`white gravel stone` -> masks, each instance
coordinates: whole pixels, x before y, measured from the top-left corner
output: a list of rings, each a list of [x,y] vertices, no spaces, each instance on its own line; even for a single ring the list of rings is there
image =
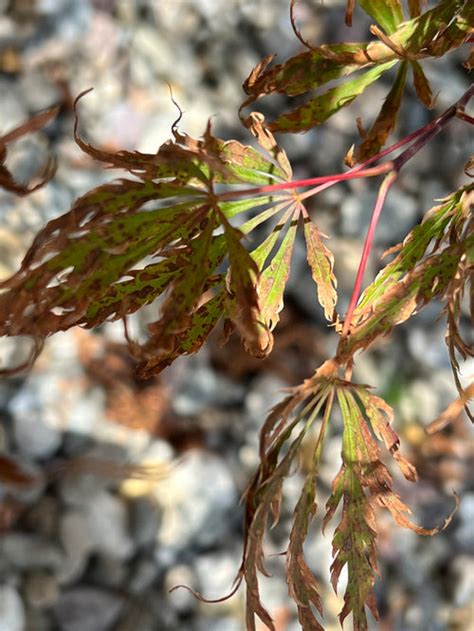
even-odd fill
[[[24,631],[25,625],[25,614],[23,602],[17,590],[13,587],[9,585],[2,585],[0,588],[0,631]]]

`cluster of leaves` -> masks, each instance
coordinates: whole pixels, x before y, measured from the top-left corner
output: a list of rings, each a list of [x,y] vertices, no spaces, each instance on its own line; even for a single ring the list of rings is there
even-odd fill
[[[341,519],[333,538],[334,562],[331,569],[335,589],[341,572],[347,566],[349,579],[341,614],[341,623],[352,612],[355,630],[367,629],[366,606],[376,615],[373,586],[377,571],[375,508],[387,508],[398,524],[422,534],[434,534],[409,522],[408,509],[392,488],[392,479],[381,459],[379,441],[396,461],[407,480],[416,480],[416,470],[399,453],[399,440],[391,425],[393,410],[365,386],[349,381],[354,354],[389,333],[434,299],[442,297],[447,320],[447,342],[460,398],[439,418],[439,426],[465,405],[473,394],[473,387],[462,388],[458,360],[474,353],[460,331],[462,299],[471,285],[474,272],[473,186],[467,184],[426,214],[404,241],[387,253],[392,258],[357,301],[361,278],[375,228],[386,195],[403,165],[456,115],[471,124],[474,122],[463,110],[473,95],[473,87],[459,101],[426,127],[382,151],[395,124],[410,67],[420,102],[430,107],[434,98],[419,61],[459,47],[472,34],[473,4],[462,0],[447,0],[422,14],[422,2],[408,1],[409,21],[399,0],[359,1],[359,4],[378,24],[370,29],[378,40],[364,43],[341,43],[315,47],[305,43],[295,24],[295,1],[290,6],[293,26],[298,38],[310,49],[270,69],[272,57],[264,58],[243,84],[248,97],[240,110],[245,125],[260,148],[214,137],[209,123],[202,138],[195,140],[178,129],[179,118],[172,127],[172,138],[153,155],[128,151],[111,152],[89,145],[79,134],[76,114],[75,141],[89,156],[127,175],[82,195],[65,215],[51,221],[38,233],[16,274],[0,283],[0,335],[30,335],[35,344],[30,363],[3,371],[4,375],[30,366],[48,336],[75,326],[89,328],[123,318],[130,352],[137,359],[137,374],[145,378],[158,373],[179,356],[196,352],[221,321],[224,339],[236,328],[249,352],[264,358],[271,350],[289,273],[293,247],[299,225],[306,244],[308,263],[315,283],[317,298],[329,322],[340,336],[336,355],[273,409],[262,428],[260,441],[261,464],[246,493],[245,546],[238,582],[247,582],[247,629],[255,629],[255,614],[271,629],[275,628],[259,594],[258,572],[265,573],[263,545],[268,520],[279,516],[284,479],[297,461],[304,438],[319,427],[312,465],[297,500],[285,561],[290,594],[297,606],[303,631],[321,629],[322,605],[318,587],[302,551],[316,509],[316,485],[324,441],[336,403],[344,424],[341,468],[326,507],[325,526],[342,503]],[[336,312],[337,290],[332,257],[321,232],[309,217],[304,200],[341,180],[384,174],[352,299],[343,324]],[[305,131],[325,121],[398,63],[395,81],[374,123],[346,158],[352,169],[338,175],[292,181],[292,167],[272,133]],[[22,195],[43,184],[52,174],[51,162],[39,176],[40,184],[19,185],[5,166],[7,144],[28,132],[37,131],[56,115],[48,110],[0,138],[0,186]],[[242,111],[263,96],[278,93],[298,97],[337,79],[340,82],[267,125],[262,114],[253,112],[244,117]],[[127,316],[152,303],[158,303],[160,317],[148,327],[148,340],[132,341],[127,331]],[[394,151],[402,151],[396,158],[371,167]],[[270,226],[259,242],[255,236],[260,225]],[[347,21],[351,22],[355,1],[347,2]]]
[[[385,255],[397,253],[394,259],[384,267],[373,282],[364,291],[352,317],[351,335],[341,339],[338,351],[338,360],[342,363],[359,349],[366,349],[377,337],[389,335],[395,325],[403,323],[434,299],[444,298],[448,324],[446,338],[456,382],[462,396],[462,388],[459,379],[457,353],[464,359],[474,355],[473,346],[463,340],[459,327],[462,298],[468,290],[472,296],[472,284],[474,269],[474,235],[472,209],[474,205],[474,186],[470,183],[447,197],[442,204],[433,208],[425,214],[423,221],[410,232],[402,243],[389,250]],[[471,316],[474,321],[474,303],[471,302]]]
[[[245,550],[238,580],[245,579],[247,587],[247,629],[255,631],[255,614],[273,631],[275,626],[259,597],[258,572],[268,576],[264,563],[263,543],[268,521],[278,522],[284,481],[297,460],[301,445],[306,435],[315,429],[319,414],[323,411],[312,462],[304,480],[300,496],[295,508],[286,556],[286,573],[290,594],[297,604],[299,621],[304,631],[323,631],[318,615],[324,615],[317,583],[304,557],[303,546],[317,508],[316,497],[318,470],[329,420],[336,400],[343,420],[342,465],[333,483],[332,493],[327,502],[323,530],[334,516],[337,508],[342,503],[341,518],[333,536],[334,561],[331,567],[331,582],[336,591],[341,570],[347,566],[348,579],[340,622],[352,612],[354,629],[367,629],[366,607],[378,618],[373,588],[377,572],[375,511],[379,507],[387,509],[399,525],[424,535],[434,535],[440,528],[426,529],[412,523],[408,517],[411,511],[392,488],[392,477],[382,460],[378,441],[383,443],[387,452],[395,459],[404,477],[413,483],[417,478],[416,470],[399,452],[399,437],[392,428],[393,411],[383,400],[372,394],[366,386],[345,381],[337,377],[337,363],[329,359],[313,377],[297,388],[272,410],[261,430],[260,447],[261,464],[246,492]],[[443,527],[451,521],[452,513],[446,520]]]
[[[277,93],[292,97],[300,97],[319,89],[336,80],[345,79],[337,85],[317,94],[305,103],[297,106],[291,111],[280,115],[268,125],[273,132],[303,132],[323,123],[342,108],[348,106],[371,85],[395,66],[399,66],[391,88],[377,118],[366,133],[359,124],[363,139],[359,147],[351,149],[345,159],[350,166],[379,152],[394,128],[404,92],[409,66],[412,72],[414,87],[421,103],[430,108],[433,103],[432,90],[420,63],[423,59],[441,56],[464,42],[471,31],[474,20],[474,6],[463,0],[446,0],[431,10],[421,14],[421,2],[408,2],[410,20],[406,21],[400,0],[381,1],[359,0],[359,4],[369,16],[378,23],[370,28],[378,41],[358,43],[338,43],[314,47],[303,40],[292,19],[296,34],[309,50],[292,57],[283,63],[269,68],[274,55],[270,55],[256,66],[244,84],[244,89],[248,96],[241,108],[251,104],[261,97]],[[345,21],[351,22],[355,0],[349,0]],[[358,72],[358,77],[346,80],[346,77]]]
[[[39,232],[27,253],[18,272],[0,285],[6,291],[0,295],[1,335],[31,335],[40,350],[44,337],[76,325],[94,327],[106,321],[125,317],[164,294],[159,320],[149,326],[150,339],[142,346],[130,340],[131,351],[140,361],[136,372],[146,378],[170,364],[178,355],[196,352],[221,318],[226,321],[226,335],[236,326],[250,352],[259,357],[267,356],[272,346],[272,330],[278,322],[298,222],[303,222],[309,262],[317,285],[319,298],[329,320],[333,321],[336,293],[332,257],[296,192],[282,191],[267,195],[249,195],[233,201],[216,190],[222,185],[249,184],[262,187],[291,181],[292,172],[285,153],[279,148],[270,132],[263,127],[263,117],[254,115],[250,128],[266,155],[236,141],[224,141],[213,136],[209,124],[202,139],[196,141],[173,126],[173,140],[166,143],[154,154],[122,151],[110,153],[86,144],[75,130],[76,141],[87,154],[111,166],[126,170],[137,179],[124,179],[96,188],[77,200],[68,213],[51,221]],[[262,223],[273,219],[275,224],[268,237],[249,254],[241,240]],[[259,213],[236,228],[229,221],[248,210]]]

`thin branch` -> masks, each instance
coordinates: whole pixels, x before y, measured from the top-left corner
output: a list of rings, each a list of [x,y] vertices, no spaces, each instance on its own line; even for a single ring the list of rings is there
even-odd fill
[[[365,240],[362,254],[354,286],[344,323],[342,334],[343,339],[348,334],[350,329],[352,318],[360,293],[362,282],[368,259],[371,250],[377,224],[389,190],[397,178],[397,171],[391,171],[384,179],[380,187]]]

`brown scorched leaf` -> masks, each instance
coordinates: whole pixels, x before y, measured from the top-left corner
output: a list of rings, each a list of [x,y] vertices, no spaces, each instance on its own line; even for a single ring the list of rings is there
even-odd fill
[[[355,150],[351,150],[346,157],[345,161],[350,167],[364,161],[378,153],[385,144],[387,139],[395,127],[405,87],[408,63],[403,61],[400,65],[392,87],[386,98],[382,107],[375,121],[361,143]]]
[[[131,352],[142,362],[138,371],[149,376],[154,366],[158,371],[179,354],[195,352],[220,318],[216,314],[235,320],[249,349],[260,357],[270,351],[272,339],[260,316],[257,292],[258,268],[240,242],[243,236],[283,207],[271,208],[286,192],[270,197],[264,194],[237,200],[215,194],[214,184],[227,185],[229,194],[235,185],[263,185],[285,181],[292,175],[287,158],[257,116],[250,128],[268,155],[235,141],[223,141],[213,136],[208,124],[202,139],[194,139],[173,127],[173,139],[163,144],[154,155],[128,151],[111,152],[94,147],[80,138],[76,114],[75,139],[85,152],[110,166],[126,170],[137,179],[122,179],[95,188],[78,199],[69,212],[51,221],[37,234],[18,271],[0,285],[0,335],[29,335],[36,341],[35,359],[45,337],[77,325],[91,328],[109,320],[122,319],[163,295],[161,318],[150,326],[148,341],[141,346],[129,340]],[[11,140],[47,122],[53,114],[47,113],[7,135],[3,140]],[[237,230],[228,222],[234,215],[254,210],[258,214]],[[197,326],[202,333],[192,336],[187,326]],[[227,287],[222,281],[226,266],[229,270]]]
[[[224,228],[230,265],[227,284],[229,295],[227,303],[227,310],[231,319],[236,325],[244,342],[246,349],[253,355],[264,358],[271,350],[273,342],[272,336],[265,324],[262,315],[257,290],[259,271],[257,264],[240,242],[243,234],[225,221]]]
[[[3,486],[17,488],[26,488],[37,485],[42,481],[41,477],[35,474],[28,473],[19,461],[5,454],[0,454],[0,482]]]
[[[282,486],[299,454],[303,439],[314,423],[321,409],[332,391],[332,383],[326,376],[317,373],[312,379],[307,380],[272,410],[261,430],[260,441],[261,464],[245,493],[245,540],[242,565],[238,575],[245,580],[247,587],[247,614],[246,621],[248,631],[255,631],[255,614],[271,630],[275,631],[275,626],[260,599],[258,572],[268,576],[264,563],[263,544],[268,521],[271,515],[274,524],[278,521],[281,501]],[[305,485],[299,503],[299,509],[295,512],[293,533],[289,546],[287,568],[287,578],[291,593],[295,593],[301,621],[317,622],[309,608],[311,602],[319,609],[320,604],[314,577],[309,581],[310,571],[303,558],[301,546],[307,533],[298,529],[298,524],[308,529],[310,517],[305,512],[305,506],[312,512],[314,508],[312,501],[312,489]],[[291,434],[301,424],[296,438],[292,440],[285,452],[284,446],[289,442]],[[319,628],[316,626],[305,626],[304,631]]]
[[[151,340],[147,344],[151,351],[149,358],[141,349],[138,355],[140,362],[136,370],[137,374],[143,378],[148,378],[160,372],[174,361],[177,357],[196,353],[202,346],[221,318],[224,311],[224,292],[222,291],[188,314],[188,327],[184,330],[177,333],[169,340],[167,349],[162,348],[158,351]]]
[[[461,231],[466,233],[467,248],[465,254],[461,259],[458,268],[447,286],[444,311],[447,318],[446,342],[448,346],[450,361],[456,386],[460,396],[460,400],[464,400],[464,408],[469,418],[474,422],[474,415],[468,405],[467,390],[463,386],[460,376],[460,368],[458,358],[460,357],[465,361],[469,358],[474,357],[474,346],[472,342],[472,333],[469,341],[463,338],[460,325],[462,305],[465,294],[470,295],[471,303],[471,319],[474,323],[474,222],[471,216],[474,203],[474,192],[464,199],[463,211],[467,214],[466,229],[461,225]],[[451,229],[451,238],[455,237],[456,231]]]
[[[464,391],[461,396],[456,399],[433,421],[430,424],[426,429],[428,434],[433,434],[442,430],[457,420],[462,414],[463,410],[465,410],[470,400],[474,399],[474,383],[471,383]]]
[[[323,611],[317,583],[313,573],[308,565],[304,555],[303,545],[308,533],[311,522],[316,512],[316,472],[312,470],[305,480],[302,492],[294,511],[292,528],[290,534],[286,557],[286,571],[289,593],[297,605],[298,613],[298,619],[301,625],[302,631],[325,631],[312,611],[313,605],[322,617]]]
[[[58,113],[60,107],[52,107],[34,116],[14,129],[0,137],[0,186],[9,191],[18,195],[26,195],[38,189],[48,182],[54,174],[55,170],[55,160],[51,158],[47,160],[46,164],[41,171],[36,177],[37,182],[30,185],[25,185],[17,182],[5,164],[7,156],[7,145],[12,142],[28,134],[38,131],[47,125],[50,121],[54,119]]]
[[[321,233],[309,217],[305,217],[304,224],[304,232],[306,244],[306,250],[308,263],[310,267],[313,279],[316,284],[317,288],[318,301],[324,310],[324,314],[327,320],[334,323],[336,316],[335,311],[335,307],[337,299],[337,282],[333,271],[334,263],[333,255],[323,242]]]
[[[418,17],[421,13],[422,8],[426,5],[426,0],[408,0],[408,9],[410,17],[413,18]]]
[[[419,101],[429,109],[433,108],[433,96],[430,84],[419,62],[413,61],[410,63],[412,71],[415,90]]]

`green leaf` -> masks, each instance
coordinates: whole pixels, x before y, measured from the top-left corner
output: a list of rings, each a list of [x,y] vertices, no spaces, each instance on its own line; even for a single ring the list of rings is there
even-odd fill
[[[290,113],[282,114],[269,124],[269,128],[274,132],[287,132],[294,133],[306,131],[317,125],[321,124],[341,109],[349,105],[356,98],[370,85],[379,79],[381,75],[395,65],[398,61],[394,60],[377,66],[368,70],[356,79],[351,80],[333,88],[322,94],[315,97],[305,104],[298,107]]]
[[[186,264],[182,269],[180,274],[174,282],[163,306],[160,320],[149,326],[152,337],[147,346],[168,347],[171,338],[187,329],[189,325],[190,316],[200,299],[205,287],[206,282],[214,270],[209,253],[212,241],[213,232],[217,225],[217,221],[214,211],[201,217],[200,224],[200,234],[188,242],[189,252]]]
[[[282,216],[278,219],[276,224],[261,244],[250,253],[260,272],[262,272],[266,262],[277,242],[290,217],[295,214],[295,206],[294,201],[290,202],[286,201],[270,209],[267,213],[262,213],[252,220],[245,223],[240,229],[245,235],[250,223],[252,230],[255,226],[255,219],[261,220],[267,219],[284,209],[286,209]]]
[[[464,0],[445,0],[431,10],[412,20],[403,23],[391,38],[403,48],[405,52],[419,58],[430,56],[438,57],[443,55],[450,50],[461,45],[468,36],[474,20],[474,5]]]
[[[126,151],[111,152],[96,148],[82,139],[75,128],[76,141],[90,156],[116,168],[125,169],[140,180],[124,179],[93,189],[77,200],[69,212],[50,222],[39,232],[27,253],[18,272],[0,285],[0,335],[32,335],[39,348],[44,337],[76,325],[93,327],[107,320],[123,318],[165,293],[160,321],[150,325],[150,339],[142,345],[129,341],[134,356],[142,361],[141,374],[160,369],[180,353],[187,353],[199,346],[191,334],[184,336],[189,323],[216,322],[216,313],[207,314],[203,304],[209,301],[208,290],[216,284],[216,268],[228,258],[229,282],[225,300],[220,301],[221,314],[234,320],[251,350],[261,356],[270,351],[272,338],[261,319],[256,288],[258,271],[253,260],[240,243],[243,233],[229,225],[229,218],[250,210],[257,214],[242,225],[245,234],[290,205],[288,192],[260,196],[250,193],[247,199],[229,200],[228,189],[222,195],[214,190],[215,185],[231,187],[244,184],[263,185],[284,181],[292,175],[288,160],[257,116],[250,129],[266,154],[236,141],[224,141],[213,136],[209,124],[202,139],[194,139],[173,127],[173,139],[163,144],[155,155]],[[47,122],[52,114],[46,113],[4,136],[4,143]]]
[[[313,98],[305,105],[299,105],[291,112],[279,117],[268,126],[274,132],[301,132],[320,124],[354,99],[369,85],[380,76],[376,68],[381,67],[381,73],[402,59],[412,62],[429,57],[438,57],[463,44],[469,35],[474,19],[474,3],[463,0],[447,0],[432,9],[406,22],[401,22],[400,2],[393,0],[371,2],[363,0],[364,7],[385,28],[387,35],[379,29],[372,30],[380,40],[363,43],[325,45],[299,54],[276,66],[268,68],[273,56],[267,58],[253,70],[244,85],[248,97],[241,107],[246,107],[262,96],[278,93],[293,97],[308,93],[336,79],[341,79],[359,70],[367,70],[360,78],[346,82]],[[428,85],[423,85],[422,75],[417,71],[416,82],[426,104],[429,97]],[[349,14],[355,3],[353,0],[348,3]],[[245,122],[249,125],[250,117]]]
[[[260,277],[258,286],[259,302],[260,300],[262,318],[269,330],[273,330],[279,320],[279,314],[283,306],[283,296],[285,287],[289,276],[292,251],[296,233],[298,220],[296,216],[292,221],[271,263],[263,272]]]
[[[166,290],[169,286],[186,268],[189,262],[189,253],[182,251],[168,256],[162,261],[148,265],[141,269],[126,271],[127,280],[120,281],[112,284],[106,293],[93,301],[89,306],[84,318],[87,328],[95,327],[106,320],[122,318],[124,312],[131,314],[143,306],[151,303]],[[210,268],[215,269],[222,261],[226,252],[224,235],[214,236],[208,252]]]
[[[400,280],[404,274],[408,273],[415,268],[429,252],[428,248],[432,242],[439,245],[449,226],[457,222],[463,216],[463,206],[470,191],[474,191],[474,185],[469,185],[460,189],[451,195],[440,205],[433,208],[427,212],[422,222],[410,231],[403,243],[390,250],[387,254],[393,251],[399,252],[393,261],[388,264],[381,270],[372,284],[368,286],[362,295],[356,310],[356,318],[358,313],[362,314],[374,308],[376,301],[383,297],[392,284]]]
[[[148,378],[160,372],[172,363],[175,359],[181,355],[189,355],[197,352],[202,346],[223,315],[224,307],[224,292],[222,291],[202,305],[190,315],[189,320],[188,327],[174,336],[172,349],[163,349],[159,352],[154,352],[151,357],[141,361],[136,370],[137,374],[142,378]]]
[[[465,256],[467,247],[472,247],[474,240],[474,235],[470,235],[465,241],[445,248],[441,251],[429,256],[407,273],[398,281],[390,285],[379,299],[371,304],[371,311],[356,310],[360,319],[354,326],[349,337],[342,341],[338,353],[339,358],[350,356],[358,349],[366,349],[376,338],[389,334],[393,327],[404,322],[435,298],[444,295],[450,283],[458,271],[461,259]]]
[[[365,415],[375,436],[384,443],[386,448],[397,463],[402,473],[407,480],[414,482],[418,479],[417,470],[400,453],[399,449],[400,445],[400,440],[397,434],[392,427],[393,417],[394,419],[393,409],[382,399],[371,393],[366,387],[354,385],[353,390],[360,402]]]
[[[346,163],[351,166],[364,161],[378,153],[385,144],[388,137],[395,127],[396,122],[404,91],[406,82],[408,63],[403,61],[400,65],[392,87],[386,98],[378,116],[370,129],[364,138],[362,143],[353,151],[351,150],[346,158]]]
[[[224,201],[220,202],[219,207],[221,211],[225,216],[228,219],[250,210],[256,211],[255,210],[272,202],[274,198],[273,196],[264,196],[262,195],[257,198],[253,197],[231,201]],[[260,212],[257,216],[260,216]]]
[[[342,518],[333,536],[333,553],[334,559],[331,569],[331,582],[336,592],[340,574],[344,566],[347,566],[348,578],[344,599],[344,605],[339,617],[341,623],[352,612],[354,631],[366,631],[368,627],[365,607],[369,608],[377,620],[378,614],[373,589],[376,571],[377,573],[375,519],[372,507],[365,493],[363,483],[363,475],[370,465],[378,461],[377,449],[356,403],[346,390],[339,387],[337,394],[344,425],[342,452],[343,466],[334,481],[332,494],[327,503],[327,511],[324,521],[325,526],[334,514],[339,503],[343,500]]]
[[[380,459],[380,449],[372,433],[384,440],[387,447],[394,456],[406,478],[411,481],[416,480],[416,471],[398,452],[398,438],[389,425],[393,412],[383,400],[370,394],[366,387],[341,381],[337,387],[337,395],[343,421],[342,466],[333,483],[332,494],[327,503],[327,510],[323,524],[324,529],[333,517],[342,500],[342,515],[333,537],[333,549],[334,561],[331,567],[331,582],[336,592],[341,570],[347,566],[348,578],[344,599],[344,605],[339,617],[341,624],[351,612],[353,617],[353,627],[355,631],[367,631],[368,627],[366,608],[378,619],[378,614],[373,589],[377,569],[375,509],[380,506],[389,511],[397,524],[422,535],[434,535],[450,523],[454,510],[447,518],[441,528],[426,529],[411,522],[407,517],[411,512],[409,508],[393,490],[392,476]]]
[[[442,56],[448,51],[461,45],[468,36],[474,17],[474,11],[472,3],[461,0],[446,0],[432,9],[413,19],[402,23],[390,36],[372,44],[367,48],[367,53],[374,62],[381,62],[390,58],[390,50],[393,55],[411,60]]]
[[[244,82],[244,90],[251,97],[246,104],[263,95],[277,92],[289,96],[297,96],[319,87],[330,81],[344,77],[358,70],[364,65],[371,62],[364,55],[368,45],[364,43],[357,44],[343,43],[322,46],[310,51],[303,52],[272,68],[260,67],[259,73],[251,72],[252,80]],[[351,59],[353,63],[346,63],[347,58]],[[357,60],[353,59],[357,56]]]
[[[393,33],[404,19],[403,12],[400,0],[378,0],[374,2],[373,0],[358,0],[359,4],[364,11],[383,27],[387,34]]]
[[[318,300],[324,310],[325,317],[332,323],[335,318],[335,307],[337,299],[337,293],[336,288],[337,284],[335,276],[333,271],[334,261],[333,255],[323,242],[320,232],[312,221],[307,217],[304,221],[304,232],[306,243],[307,258],[312,274],[313,279],[317,286]]]

